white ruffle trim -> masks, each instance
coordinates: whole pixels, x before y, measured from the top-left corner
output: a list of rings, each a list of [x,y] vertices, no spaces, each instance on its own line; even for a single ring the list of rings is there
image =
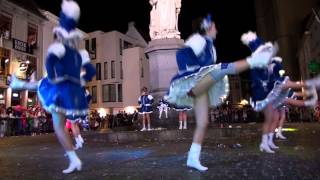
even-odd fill
[[[275,82],[274,87],[269,93],[265,99],[261,101],[257,101],[254,105],[252,102],[251,106],[252,106],[254,110],[258,112],[263,110],[268,104],[272,104],[273,108],[278,108],[283,105],[285,100],[287,99],[290,92],[290,89],[283,91],[282,89],[283,85],[287,83],[290,80],[288,76],[281,82]]]
[[[196,73],[186,76],[180,78],[172,82],[170,86],[169,95],[165,96],[165,99],[169,102],[175,104],[179,106],[186,106],[193,107],[194,102],[193,98],[188,96],[187,94],[199,81],[210,73],[214,73],[214,71],[218,71],[217,72],[221,71],[221,64],[216,64],[212,65],[203,67]],[[208,92],[210,104],[210,106],[214,106],[214,107],[218,106],[224,102],[229,93],[229,85],[228,78],[226,75],[225,77],[218,81],[211,87],[209,88]]]
[[[45,103],[45,101],[42,95],[41,96],[39,89],[37,92],[39,98],[42,105],[45,110],[51,113],[56,112],[61,113],[67,116],[84,116],[88,115],[89,111],[89,109],[71,109],[67,109],[57,106],[53,104],[49,105],[51,106],[46,106]],[[42,81],[42,79],[41,79],[38,84],[38,88],[39,88]]]

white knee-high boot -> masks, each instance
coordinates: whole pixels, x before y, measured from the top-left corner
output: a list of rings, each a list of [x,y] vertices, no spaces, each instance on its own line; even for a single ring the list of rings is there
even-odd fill
[[[187,121],[185,119],[183,129],[187,129]]]
[[[273,141],[274,133],[275,132],[270,132],[272,133],[268,133],[268,144],[270,148],[275,149],[279,149],[279,147],[275,145]]]
[[[271,150],[268,144],[268,134],[263,134],[262,137],[262,141],[259,147],[261,152],[274,153],[275,153],[272,149]]]
[[[194,168],[200,171],[204,171],[208,170],[208,168],[204,166],[201,165],[200,161],[201,145],[196,143],[192,143],[190,150],[188,154],[187,165],[189,167]]]
[[[69,159],[70,163],[69,162],[69,167],[66,169],[62,171],[65,174],[71,173],[75,170],[76,170],[80,171],[82,166],[82,164],[81,160],[80,160],[75,152],[76,151],[67,151],[66,153]]]

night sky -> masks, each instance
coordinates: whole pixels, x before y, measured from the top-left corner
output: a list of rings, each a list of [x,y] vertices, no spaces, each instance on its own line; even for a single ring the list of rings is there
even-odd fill
[[[250,30],[256,30],[254,3],[254,0],[243,0],[239,1],[235,0],[182,0],[182,6],[179,18],[179,29],[183,39],[187,38],[192,32],[191,28],[192,20],[200,16],[204,16],[208,13],[211,13],[216,24],[218,31],[217,39],[215,43],[218,54],[218,60],[224,62],[233,61],[247,56],[251,53],[245,46],[241,44],[240,39],[241,34]],[[77,0],[81,9],[81,17],[79,27],[82,31],[89,32],[97,30],[107,31],[116,30],[125,33],[127,29],[127,23],[134,20],[139,31],[148,37],[147,41],[149,41],[148,33],[148,28],[149,24],[151,7],[148,0],[110,0],[106,1],[98,0]],[[55,14],[59,14],[61,1],[43,0],[35,0],[39,7]],[[103,5],[108,2],[113,4]]]

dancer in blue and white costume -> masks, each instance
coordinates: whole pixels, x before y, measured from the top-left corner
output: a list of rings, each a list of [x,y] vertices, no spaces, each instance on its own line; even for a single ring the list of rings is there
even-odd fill
[[[307,92],[311,92],[307,95],[313,97],[305,101],[288,98],[291,89],[300,89],[306,87],[304,83],[297,83],[290,81],[289,77],[280,77],[278,73],[279,73],[279,63],[276,61],[272,61],[272,63],[267,67],[259,68],[255,68],[250,70],[250,74],[252,83],[251,87],[252,91],[252,98],[253,102],[251,104],[256,112],[263,111],[265,119],[262,130],[262,140],[260,146],[260,151],[270,153],[274,153],[273,149],[278,149],[279,147],[275,145],[273,141],[274,131],[277,126],[279,122],[280,116],[279,108],[286,104],[297,106],[313,106],[317,99],[317,96],[314,89]],[[253,32],[250,31],[241,37],[242,42],[250,48],[253,52],[260,48],[269,44],[270,43],[265,43]],[[275,60],[278,58],[273,58]]]
[[[274,57],[272,60],[271,64],[269,65],[270,67],[268,68],[272,78],[274,82],[278,81],[281,82],[284,80],[285,76],[284,77],[285,71],[282,66],[282,58],[280,57]],[[275,133],[276,137],[277,138],[284,140],[287,139],[282,133],[282,128],[284,124],[286,117],[286,109],[289,107],[285,105],[278,107],[277,109],[279,113],[279,121],[276,126],[278,127],[275,129],[276,135]],[[287,98],[295,98],[295,96],[293,90],[290,90]]]
[[[263,66],[267,66],[273,55],[277,52],[277,48],[272,46],[265,46],[254,53],[248,58],[231,63],[216,64],[216,52],[213,43],[217,34],[216,26],[209,15],[208,17],[200,19],[194,24],[195,33],[187,40],[184,47],[176,52],[177,62],[179,70],[178,74],[174,76],[171,82],[169,91],[166,100],[170,103],[180,106],[188,106],[193,107],[197,123],[191,147],[188,155],[187,166],[201,171],[205,171],[209,168],[201,165],[200,160],[201,145],[203,141],[208,122],[208,112],[209,106],[219,106],[223,101],[229,92],[229,88],[228,79],[226,75],[231,74],[237,74],[251,68]]]
[[[154,97],[149,94],[148,95],[148,91],[147,87],[145,87],[141,89],[142,95],[139,97],[138,102],[140,106],[139,113],[140,114],[142,115],[142,120],[143,128],[139,131],[147,131],[145,130],[151,131],[151,122],[150,115],[153,111],[152,109],[152,105],[154,101]],[[148,128],[146,130],[146,120],[148,124]]]
[[[12,89],[37,89],[39,98],[43,107],[52,114],[54,129],[58,139],[66,152],[70,162],[68,168],[62,171],[65,173],[70,173],[76,170],[81,171],[82,163],[75,152],[69,136],[64,129],[66,119],[75,120],[86,117],[88,113],[88,104],[84,86],[86,82],[91,80],[95,74],[95,68],[90,64],[90,60],[87,51],[77,49],[78,43],[82,36],[81,32],[76,29],[77,24],[80,16],[80,9],[77,3],[73,1],[62,0],[62,9],[60,13],[59,27],[54,28],[54,35],[55,41],[48,49],[48,53],[46,63],[47,76],[38,82],[29,83],[27,82],[21,81],[14,77],[10,85]],[[84,69],[86,73],[81,77],[80,74],[82,69]]]
[[[168,111],[170,108],[168,103],[162,99],[159,101],[159,103],[157,107],[159,111],[159,119],[161,119],[162,113],[162,112],[166,112],[165,113],[166,118],[168,118]]]

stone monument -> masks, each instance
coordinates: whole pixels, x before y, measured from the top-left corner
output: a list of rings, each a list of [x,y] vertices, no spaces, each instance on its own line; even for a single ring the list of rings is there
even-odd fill
[[[180,12],[181,4],[181,0],[149,0],[152,7],[150,14],[150,30],[149,34],[151,39],[145,51],[149,58],[150,76],[151,94],[155,97],[156,101],[164,95],[168,90],[171,78],[176,74],[178,70],[176,62],[176,51],[183,46],[184,41],[180,39],[180,33],[178,29],[178,17]]]

